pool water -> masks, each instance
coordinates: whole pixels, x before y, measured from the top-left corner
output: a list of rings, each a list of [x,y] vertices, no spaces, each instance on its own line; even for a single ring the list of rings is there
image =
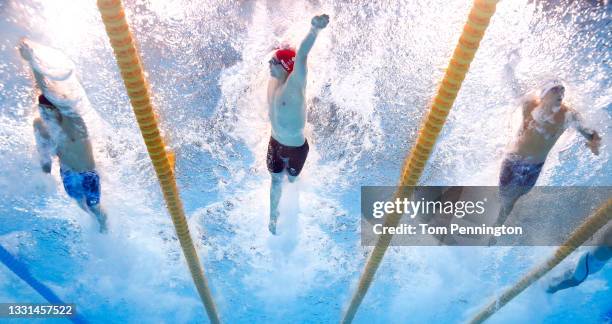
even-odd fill
[[[403,159],[413,143],[422,118],[439,82],[470,8],[471,1],[314,1],[126,0],[127,13],[147,71],[165,138],[176,154],[176,174],[192,234],[221,317],[224,323],[337,323],[349,301],[370,248],[359,245],[360,185],[396,185]],[[67,302],[77,303],[79,314],[92,323],[173,322],[207,322],[206,314],[193,286],[94,1],[0,0],[0,181],[0,244],[28,268],[29,272]],[[505,0],[500,2],[423,177],[422,185],[496,185],[503,150],[513,132],[517,102],[502,75],[509,52],[520,51],[522,59],[517,66],[517,78],[529,89],[554,76],[567,83],[566,98],[603,137],[601,154],[595,158],[573,132],[568,132],[552,150],[537,184],[547,186],[612,186],[611,140],[612,98],[611,66],[612,6],[590,0],[573,5],[560,1],[530,2]],[[391,247],[355,319],[355,323],[458,323],[466,320],[489,299],[552,254],[555,247]],[[64,193],[56,164],[50,176],[39,171],[31,125],[35,115],[33,83],[27,65],[20,58],[15,46],[23,35],[64,51],[75,63],[79,77],[92,105],[87,120],[102,181],[102,202],[110,215],[108,235],[97,234],[95,223]],[[280,43],[298,43],[308,30],[312,15],[326,12],[331,16],[329,27],[321,32],[311,52],[307,90],[309,156],[299,182],[288,188],[281,206],[280,237],[271,237],[267,229],[270,178],[264,162],[270,131],[266,108],[269,53]],[[534,284],[491,318],[490,323],[599,323],[612,321],[612,266],[607,266],[578,287],[547,296],[541,281]],[[0,302],[44,302],[43,298],[5,267],[0,265]],[[558,267],[570,266],[575,254]]]

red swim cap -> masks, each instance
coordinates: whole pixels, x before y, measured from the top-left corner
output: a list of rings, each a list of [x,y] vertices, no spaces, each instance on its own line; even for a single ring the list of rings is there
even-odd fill
[[[290,48],[286,48],[288,49],[278,49],[275,53],[275,58],[280,61],[281,64],[285,70],[290,74],[293,70],[296,53],[294,49]]]

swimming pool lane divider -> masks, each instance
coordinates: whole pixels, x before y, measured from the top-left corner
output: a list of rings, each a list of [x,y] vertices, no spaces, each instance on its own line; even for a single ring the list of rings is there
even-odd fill
[[[606,202],[599,207],[596,211],[585,220],[555,252],[553,256],[543,263],[532,270],[521,279],[513,286],[498,297],[493,300],[477,314],[474,318],[469,321],[470,324],[482,323],[502,307],[523,291],[529,286],[550,271],[570,254],[583,244],[599,230],[612,220],[612,198],[609,198]]]
[[[438,90],[419,132],[417,139],[403,165],[399,185],[412,187],[417,185],[429,158],[434,145],[445,122],[463,81],[496,8],[497,0],[475,0],[471,9],[469,15]],[[367,261],[359,280],[358,286],[340,323],[351,323],[373,280],[375,274],[391,241],[392,235],[386,234],[380,236]],[[395,227],[400,223],[401,214],[390,214],[385,216],[385,226]]]
[[[125,16],[123,3],[119,0],[97,0],[97,4],[119,68],[135,115],[161,187],[166,204],[172,220],[191,275],[205,308],[211,323],[221,323],[205,276],[191,237],[189,231],[182,202],[180,198],[172,164],[173,157],[168,152],[160,133],[156,116],[151,102],[150,91],[134,39]]]
[[[32,276],[25,264],[20,261],[15,257],[0,244],[0,261],[10,270],[33,289],[47,301],[52,304],[65,304],[50,288]],[[78,312],[78,307],[76,310],[77,313],[72,317],[66,318],[78,324],[88,323]]]

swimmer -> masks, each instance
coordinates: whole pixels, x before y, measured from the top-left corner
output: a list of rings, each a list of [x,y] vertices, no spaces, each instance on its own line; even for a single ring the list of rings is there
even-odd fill
[[[590,248],[582,254],[575,266],[564,272],[564,273],[557,277],[552,278],[549,283],[546,292],[552,294],[560,290],[577,286],[586,280],[588,276],[598,272],[612,257],[612,226],[609,226],[603,236],[598,240],[597,245]]]
[[[499,189],[502,206],[495,226],[503,225],[518,199],[529,192],[535,184],[541,171],[548,154],[556,142],[566,129],[571,127],[578,131],[587,141],[586,145],[594,155],[598,155],[601,138],[596,131],[586,127],[582,118],[577,111],[567,106],[563,101],[565,90],[563,83],[554,79],[543,86],[536,98],[522,98],[522,121],[518,134],[509,145],[502,162],[499,180]],[[510,87],[517,93],[516,80],[514,76],[514,67],[518,61],[517,54],[513,53],[510,63],[506,65],[506,76],[513,78]]]
[[[290,48],[279,49],[275,51],[268,63],[271,77],[268,84],[268,94],[269,116],[272,128],[267,153],[267,167],[272,176],[270,195],[270,212],[269,229],[272,234],[276,234],[276,226],[279,215],[278,206],[282,191],[282,181],[286,170],[289,182],[294,182],[302,169],[308,154],[309,146],[303,132],[306,119],[306,112],[304,100],[307,74],[307,57],[320,31],[326,27],[329,21],[329,16],[324,14],[312,18],[310,31],[302,42],[297,52]]]
[[[99,176],[95,169],[95,165],[91,143],[88,136],[87,128],[83,119],[72,104],[65,102],[50,94],[45,93],[51,80],[47,80],[47,76],[40,72],[34,62],[38,60],[35,56],[34,47],[39,45],[24,39],[19,45],[19,50],[22,57],[31,64],[37,86],[44,92],[38,98],[38,107],[39,117],[35,118],[33,126],[37,149],[39,155],[41,168],[44,173],[50,173],[52,168],[52,158],[57,155],[60,166],[60,173],[66,193],[75,200],[82,209],[96,218],[99,224],[99,231],[103,233],[107,230],[107,216],[100,204],[100,181]]]

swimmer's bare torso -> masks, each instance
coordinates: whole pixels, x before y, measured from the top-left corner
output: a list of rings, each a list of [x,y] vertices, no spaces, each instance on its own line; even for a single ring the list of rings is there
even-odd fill
[[[306,119],[306,112],[304,100],[305,84],[305,73],[302,78],[298,73],[292,73],[286,82],[282,83],[277,79],[271,77],[268,86],[268,94],[269,116],[272,128],[272,137],[282,144],[289,146],[299,146],[303,145],[305,141],[304,130]]]
[[[294,59],[294,64],[292,69],[283,68],[281,63],[277,58],[273,58],[270,62],[270,70],[271,76],[268,86],[268,91],[267,96],[268,100],[269,116],[272,128],[272,137],[281,144],[286,146],[299,147],[305,144],[304,130],[306,119],[306,111],[304,99],[307,76],[307,58],[320,30],[326,27],[329,21],[329,16],[325,15],[313,16],[311,29],[300,45]]]
[[[587,127],[577,111],[567,106],[563,101],[565,93],[565,87],[561,81],[552,79],[540,90],[539,97],[534,97],[529,94],[522,99],[522,122],[517,136],[511,141],[507,150],[507,154],[523,161],[534,164],[543,163],[550,151],[564,131],[569,127],[576,129],[587,141],[587,145],[594,155],[598,155],[601,138],[596,131]],[[514,69],[521,59],[517,49],[510,53],[508,62],[504,67],[504,76],[514,96],[519,96],[521,86],[516,77]]]
[[[530,162],[537,163],[544,162],[548,154],[556,142],[566,129],[569,121],[573,118],[573,111],[562,103],[559,107],[545,107],[537,100],[529,100],[523,104],[523,119],[518,134],[508,149],[508,153],[517,155]]]
[[[88,137],[87,128],[81,116],[64,116],[59,113],[59,109],[41,106],[41,118],[37,118],[34,122],[35,129],[44,138],[48,140],[50,145],[54,148],[54,152],[58,157],[63,168],[79,172],[93,170],[95,169],[95,164],[93,156],[91,143]]]

